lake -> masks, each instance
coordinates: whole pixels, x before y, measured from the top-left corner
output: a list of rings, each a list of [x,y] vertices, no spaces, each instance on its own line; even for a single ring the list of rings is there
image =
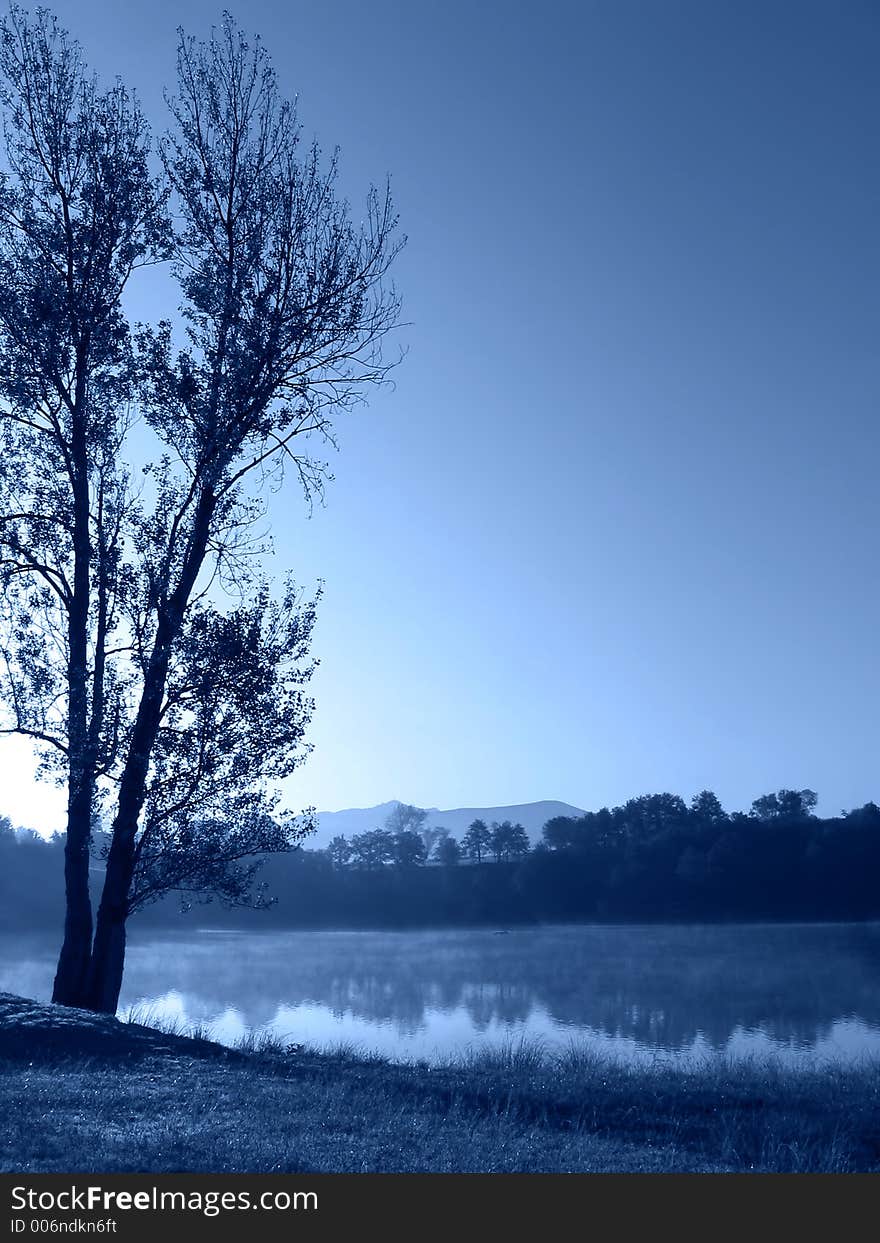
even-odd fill
[[[507,930],[229,932],[216,930],[131,937],[120,1013],[135,1006],[145,1020],[171,1020],[182,1027],[198,1025],[214,1038],[231,1044],[249,1031],[273,1033],[287,1041],[324,1047],[347,1043],[395,1057],[434,1060],[484,1046],[527,1040],[557,1049],[574,1042],[619,1059],[642,1062],[660,1057],[692,1066],[719,1052],[735,1058],[774,1055],[793,1065],[880,1057],[880,924],[677,926],[564,926]],[[52,940],[0,937],[0,989],[47,1000],[50,994],[57,945]]]

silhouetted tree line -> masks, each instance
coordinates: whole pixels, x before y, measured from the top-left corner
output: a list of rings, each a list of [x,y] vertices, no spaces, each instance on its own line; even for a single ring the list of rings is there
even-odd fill
[[[425,828],[426,812],[400,804],[381,828],[349,838],[335,837],[327,848],[268,856],[263,865],[262,880],[277,902],[262,913],[212,909],[211,920],[239,926],[383,926],[590,921],[867,919],[880,916],[880,808],[872,802],[834,818],[817,818],[815,792],[784,790],[755,799],[749,812],[726,812],[715,794],[704,790],[688,803],[669,793],[633,798],[621,806],[548,821],[533,848],[522,825],[474,821],[459,842],[444,828]],[[62,911],[63,837],[45,841],[0,819],[0,927],[9,930],[57,923]],[[178,920],[180,904],[167,898],[140,913],[139,920],[156,926]],[[189,919],[204,924],[207,913],[196,908]]]

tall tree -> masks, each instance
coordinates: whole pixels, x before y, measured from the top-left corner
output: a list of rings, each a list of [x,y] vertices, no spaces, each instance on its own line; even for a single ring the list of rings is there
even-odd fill
[[[449,836],[449,830],[443,826],[426,827],[421,829],[420,835],[425,847],[426,857],[431,857],[440,843]]]
[[[798,791],[784,788],[777,792],[765,795],[753,801],[749,815],[761,821],[786,822],[806,820],[812,816],[819,797],[815,792],[807,789]]]
[[[522,825],[506,820],[500,823],[493,821],[490,834],[490,846],[496,862],[509,861],[523,857],[529,852],[529,841],[527,833]]]
[[[162,198],[148,172],[148,131],[135,100],[120,82],[103,92],[85,70],[78,47],[45,11],[32,20],[14,5],[0,27],[0,89],[5,112],[6,170],[0,189],[0,581],[2,588],[2,698],[7,711],[4,732],[20,732],[47,747],[46,766],[65,777],[68,791],[65,864],[66,922],[54,991],[56,1002],[82,1001],[91,951],[92,916],[88,885],[89,849],[98,780],[110,761],[114,739],[106,721],[118,716],[118,688],[107,666],[107,645],[118,619],[121,524],[128,480],[118,453],[126,430],[125,403],[132,393],[132,353],[120,299],[134,269],[161,256],[165,240]]]
[[[492,834],[489,828],[482,819],[475,819],[468,828],[461,842],[463,853],[475,863],[480,864],[491,847]]]
[[[407,868],[424,864],[428,853],[423,839],[421,835],[410,830],[404,830],[394,835],[394,861],[400,868]]]
[[[370,191],[364,223],[357,228],[335,192],[336,159],[324,168],[317,143],[299,158],[299,130],[292,107],[279,96],[274,73],[258,40],[250,45],[228,16],[206,46],[182,35],[178,51],[178,95],[170,105],[176,125],[162,147],[164,165],[181,225],[176,238],[176,272],[183,292],[188,344],[174,355],[169,324],[142,336],[144,413],[167,452],[154,476],[161,507],[140,529],[145,549],[134,629],[144,638],[140,691],[124,759],[92,954],[88,1002],[95,1010],[115,1010],[121,981],[129,897],[136,859],[139,822],[149,791],[152,764],[163,723],[176,649],[186,637],[201,575],[239,570],[243,536],[256,517],[246,485],[290,463],[309,497],[322,488],[324,467],[296,445],[313,435],[332,436],[331,415],[360,399],[364,384],[379,382],[388,371],[379,351],[382,338],[396,321],[399,303],[383,279],[398,249],[390,194]]]
[[[396,840],[395,835],[384,829],[376,829],[352,837],[350,845],[354,866],[368,870],[375,870],[394,860]]]
[[[384,827],[393,834],[408,831],[422,834],[428,814],[427,810],[411,805],[397,802],[385,819]]]
[[[137,263],[157,258],[166,244],[162,194],[150,184],[144,124],[122,88],[103,97],[87,81],[75,47],[44,17],[33,28],[15,11],[3,37],[13,173],[4,186],[0,328],[6,366],[4,432],[26,473],[3,475],[6,596],[5,690],[15,727],[57,750],[70,790],[67,928],[55,999],[113,1012],[123,972],[126,920],[133,909],[170,888],[242,899],[254,854],[291,845],[307,827],[281,814],[265,786],[286,776],[302,757],[311,704],[303,690],[315,603],[303,603],[292,587],[275,602],[252,564],[258,488],[290,468],[310,498],[322,489],[326,468],[298,446],[312,436],[331,438],[333,413],[349,408],[388,372],[379,348],[399,309],[385,275],[399,247],[389,193],[370,192],[362,224],[355,226],[336,192],[336,156],[325,162],[316,144],[301,153],[295,112],[278,94],[274,74],[259,41],[249,44],[228,17],[206,46],[181,35],[172,129],[161,148],[176,227],[172,243],[187,335],[181,349],[168,322],[140,333],[133,349],[118,303],[125,277]],[[112,791],[110,843],[93,940],[87,887],[88,841],[101,777]],[[138,498],[128,487],[125,410],[136,379],[138,405],[159,446]],[[21,624],[35,604],[44,620],[39,638]],[[217,583],[238,597],[231,611],[219,607]],[[39,475],[32,464],[47,444]]]
[[[449,834],[439,839],[434,848],[433,857],[440,865],[448,867],[454,867],[460,862],[461,854],[461,848],[459,842]]]
[[[700,824],[707,826],[715,826],[723,824],[728,818],[720,801],[713,791],[703,790],[693,796],[690,805],[691,812]]]

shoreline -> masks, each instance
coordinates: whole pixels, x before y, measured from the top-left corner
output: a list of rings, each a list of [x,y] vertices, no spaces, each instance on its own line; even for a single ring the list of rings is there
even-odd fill
[[[559,1058],[516,1047],[432,1067],[346,1053],[328,1054],[268,1041],[235,1050],[204,1040],[0,993],[0,1116],[5,1118],[0,1167],[5,1172],[313,1172],[864,1172],[880,1170],[880,1064],[790,1072],[776,1066],[719,1064],[683,1073],[668,1066],[626,1068],[574,1050]]]

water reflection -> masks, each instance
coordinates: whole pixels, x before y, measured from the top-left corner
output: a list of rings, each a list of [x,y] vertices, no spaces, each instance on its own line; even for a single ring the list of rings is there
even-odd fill
[[[576,1039],[612,1055],[633,1059],[658,1055],[693,1059],[723,1051],[735,1055],[848,1060],[880,1055],[880,924],[698,927],[570,927],[514,930],[502,937],[490,931],[210,933],[132,939],[121,1006],[141,1005],[183,1024],[203,1024],[219,1039],[232,1042],[249,1030],[268,1030],[291,1041],[324,1044],[348,1041],[395,1056],[437,1057],[483,1042],[537,1038],[557,1047]],[[0,989],[45,997],[50,992],[54,946],[4,939]]]

